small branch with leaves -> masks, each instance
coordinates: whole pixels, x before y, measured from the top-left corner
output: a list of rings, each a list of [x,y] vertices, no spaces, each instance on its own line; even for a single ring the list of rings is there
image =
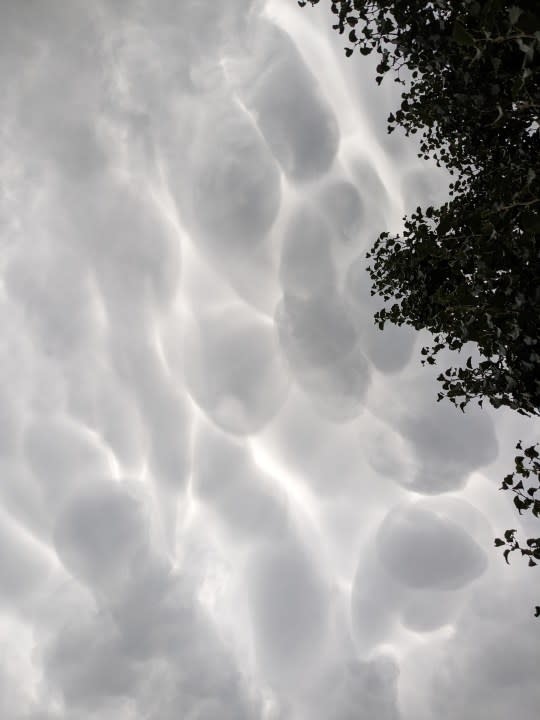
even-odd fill
[[[540,455],[536,444],[525,449],[524,450],[520,441],[515,448],[523,453],[515,456],[515,471],[504,478],[500,490],[511,490],[514,494],[514,503],[520,515],[524,512],[530,511],[535,518],[540,518]],[[540,537],[528,538],[523,545],[516,538],[516,529],[505,530],[503,538],[496,538],[494,542],[496,547],[504,547],[503,556],[508,564],[510,554],[517,551],[524,557],[528,558],[528,567],[536,567],[540,561]],[[535,617],[540,617],[540,605],[535,607]]]

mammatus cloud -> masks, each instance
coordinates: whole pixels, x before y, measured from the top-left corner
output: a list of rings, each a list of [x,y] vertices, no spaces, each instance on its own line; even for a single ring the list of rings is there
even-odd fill
[[[436,401],[435,373],[419,368],[420,337],[405,328],[374,329],[364,254],[379,230],[398,228],[406,210],[446,197],[447,177],[417,160],[414,144],[384,132],[386,114],[396,100],[393,87],[376,88],[368,62],[345,61],[325,8],[302,12],[292,0],[65,2],[4,2],[0,11],[1,76],[0,245],[0,498],[0,715],[11,720],[329,720],[395,720],[536,718],[538,705],[536,624],[526,615],[535,598],[534,578],[517,564],[506,568],[490,549],[493,535],[520,522],[496,491],[516,438],[531,439],[536,429],[507,413],[471,410],[464,415]]]

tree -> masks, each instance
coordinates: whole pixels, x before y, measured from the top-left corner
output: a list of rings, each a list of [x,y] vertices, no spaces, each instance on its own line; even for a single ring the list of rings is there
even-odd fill
[[[479,359],[468,358],[464,366],[448,368],[437,377],[442,386],[437,399],[447,398],[463,411],[471,400],[488,401],[495,407],[506,406],[526,416],[540,415],[540,340],[537,333],[540,314],[540,42],[540,11],[537,0],[484,0],[328,0],[336,17],[335,29],[349,40],[344,53],[378,54],[376,82],[380,84],[389,72],[404,87],[399,108],[388,117],[388,133],[402,128],[406,135],[420,134],[420,156],[445,166],[453,176],[449,200],[440,207],[419,208],[405,219],[402,234],[381,233],[368,253],[372,292],[391,304],[374,315],[380,330],[388,322],[431,331],[433,342],[422,349],[423,363],[436,364],[437,354],[445,348],[459,352],[468,341],[477,344]],[[540,467],[534,456],[530,472],[539,476]],[[321,0],[300,0],[299,5],[316,4]]]

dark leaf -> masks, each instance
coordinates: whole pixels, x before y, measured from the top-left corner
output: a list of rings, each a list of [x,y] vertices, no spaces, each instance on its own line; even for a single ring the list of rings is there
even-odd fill
[[[453,27],[452,36],[453,40],[461,45],[470,46],[474,46],[475,42],[474,38],[464,26],[461,22],[457,21]]]

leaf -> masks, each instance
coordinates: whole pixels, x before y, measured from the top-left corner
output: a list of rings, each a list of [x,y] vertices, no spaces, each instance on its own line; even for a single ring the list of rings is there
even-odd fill
[[[456,42],[461,45],[468,46],[474,46],[475,42],[474,38],[464,26],[461,22],[457,21],[453,26],[452,35],[452,39]]]
[[[505,543],[502,539],[498,538],[497,537],[494,541],[495,546],[498,547],[505,545]]]
[[[531,505],[533,501],[526,499],[521,499],[521,498],[517,496],[515,497],[514,498],[514,504],[518,510],[519,514],[521,515],[523,510],[527,510]]]
[[[509,8],[508,12],[510,23],[513,25],[515,25],[518,19],[522,13],[523,12],[521,8],[514,5]]]
[[[530,211],[526,211],[521,214],[520,222],[523,229],[537,233],[540,232],[540,214]]]
[[[503,554],[506,562],[508,565],[509,563],[508,557],[511,551],[510,549],[506,549]]]
[[[535,617],[540,617],[540,606],[535,606],[534,618]]]
[[[439,235],[445,235],[452,226],[452,220],[451,215],[447,214],[439,220],[439,224],[437,229]]]

